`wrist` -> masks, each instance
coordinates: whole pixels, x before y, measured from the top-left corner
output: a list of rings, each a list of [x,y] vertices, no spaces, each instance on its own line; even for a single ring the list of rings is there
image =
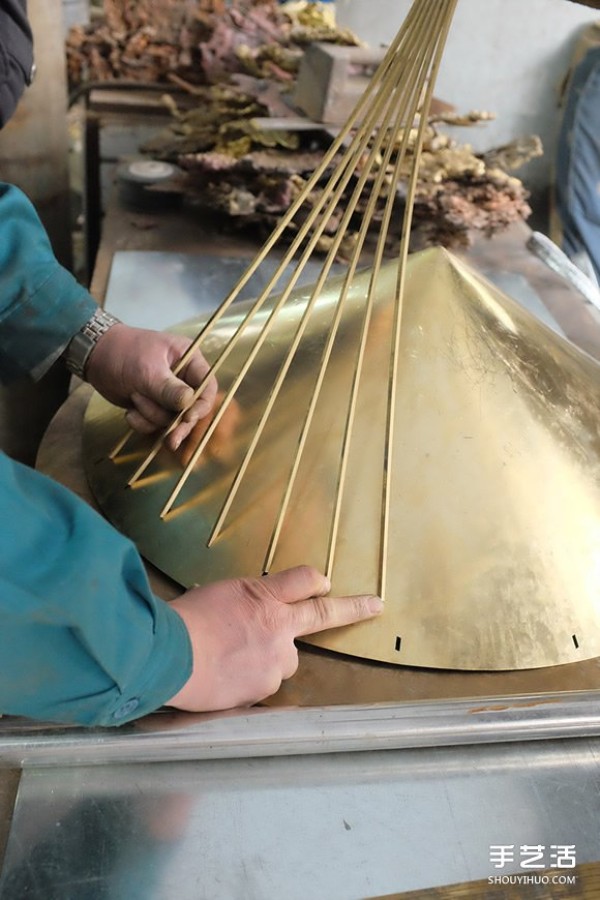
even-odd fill
[[[192,636],[192,622],[188,620],[187,610],[185,602],[180,605],[177,598],[169,604],[170,609],[178,615],[182,622],[188,635],[192,657],[192,670],[189,677],[176,694],[166,701],[164,705],[186,710],[190,710],[194,708],[194,663],[195,659],[194,646],[194,642]]]
[[[63,354],[67,369],[72,373],[85,380],[86,376],[86,369],[90,358],[98,343],[110,328],[121,323],[119,319],[99,308],[98,308],[87,323],[73,336]]]

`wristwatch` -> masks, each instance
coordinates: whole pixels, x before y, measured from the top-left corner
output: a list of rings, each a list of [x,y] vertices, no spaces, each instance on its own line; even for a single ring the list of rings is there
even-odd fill
[[[89,321],[73,336],[63,354],[66,366],[69,371],[83,379],[85,375],[85,368],[88,360],[99,339],[114,325],[120,323],[119,319],[99,308],[94,313]]]

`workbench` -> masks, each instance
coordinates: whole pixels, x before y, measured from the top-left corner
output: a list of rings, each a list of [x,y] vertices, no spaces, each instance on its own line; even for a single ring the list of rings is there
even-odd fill
[[[5,768],[0,790],[5,826],[15,803],[0,891],[0,900],[12,900],[16,883],[27,897],[80,897],[82,885],[95,882],[106,897],[257,898],[366,898],[512,874],[529,875],[518,848],[541,846],[541,861],[550,874],[571,875],[570,861],[557,869],[551,855],[556,845],[574,845],[579,867],[600,861],[600,660],[522,672],[483,673],[441,672],[373,664],[303,647],[299,670],[263,708],[206,715],[161,712],[119,729],[56,728],[9,719],[0,721],[0,762]],[[256,248],[246,238],[220,235],[183,207],[138,211],[125,208],[116,196],[107,210],[91,288],[99,302],[105,302],[115,253],[142,252],[250,258]],[[489,241],[478,239],[467,256],[483,272],[516,276],[543,301],[555,323],[572,341],[600,360],[600,326],[596,315],[577,294],[526,250],[527,228],[523,224]],[[81,422],[90,391],[85,385],[76,389],[52,423],[40,450],[38,466],[91,501],[81,462]],[[167,600],[177,595],[179,588],[149,565],[154,590]],[[513,858],[497,868],[491,859],[492,845],[513,846]]]

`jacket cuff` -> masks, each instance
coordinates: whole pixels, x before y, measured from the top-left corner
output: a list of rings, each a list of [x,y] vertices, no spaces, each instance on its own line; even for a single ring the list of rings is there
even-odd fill
[[[56,263],[49,277],[32,293],[10,308],[0,319],[1,326],[0,331],[0,378],[6,381],[24,376],[40,377],[58,357],[72,338],[91,317],[98,306],[87,290],[80,285],[68,271]]]
[[[108,726],[118,726],[151,713],[164,704],[178,692],[192,675],[193,655],[191,643],[187,628],[179,614],[164,601],[156,600],[154,612],[155,618],[155,638],[150,655],[138,679],[127,684],[117,695],[113,691],[110,705],[92,724]]]

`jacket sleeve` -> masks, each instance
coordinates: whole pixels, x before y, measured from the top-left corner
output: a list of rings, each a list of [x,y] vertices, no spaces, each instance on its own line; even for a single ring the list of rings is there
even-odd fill
[[[43,475],[0,455],[0,661],[0,713],[88,725],[118,725],[156,709],[177,693],[192,673],[192,651],[186,627],[177,613],[151,593],[140,557],[133,545],[72,493]]]
[[[16,187],[0,182],[0,383],[6,383],[26,375],[38,378],[55,361],[72,337],[91,317],[97,306],[90,294],[55,258],[47,235],[32,205],[25,195]]]

